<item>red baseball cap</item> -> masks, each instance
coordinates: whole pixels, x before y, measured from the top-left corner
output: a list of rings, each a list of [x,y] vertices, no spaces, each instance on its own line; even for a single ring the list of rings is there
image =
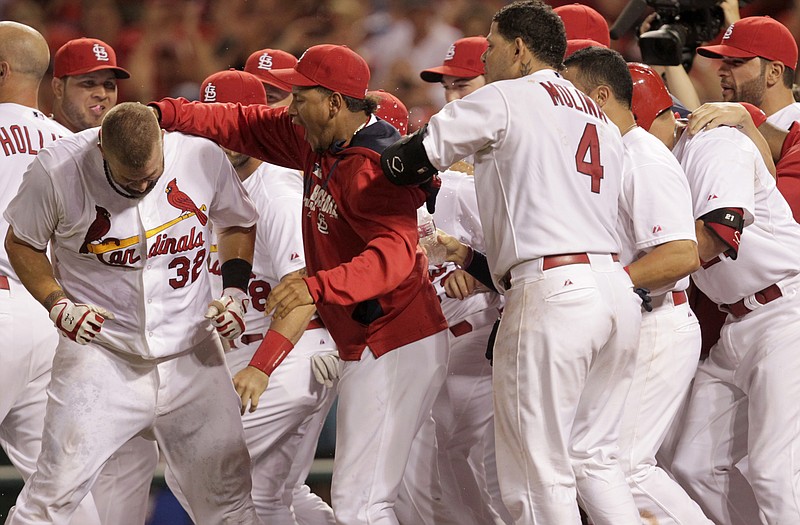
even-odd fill
[[[601,47],[608,48],[608,46],[594,40],[588,39],[574,39],[572,40],[567,40],[567,48],[565,54],[565,59],[567,58],[579,50],[591,47]]]
[[[409,114],[408,110],[401,100],[392,94],[383,90],[370,91],[366,94],[378,98],[378,106],[375,113],[377,117],[393,125],[401,135],[406,135],[408,131]]]
[[[80,38],[69,41],[59,48],[54,57],[54,69],[53,76],[57,78],[86,74],[96,71],[107,69],[113,70],[116,78],[125,79],[130,78],[130,73],[126,70],[117,66],[116,54],[113,48],[99,39],[87,38]]]
[[[223,103],[238,103],[244,105],[258,104],[267,105],[267,99],[266,92],[260,79],[249,73],[242,71],[232,69],[212,74],[202,82],[200,90],[200,101],[208,103],[218,102]]]
[[[302,87],[321,86],[338,93],[358,99],[365,99],[370,78],[369,68],[365,60],[355,52],[346,46],[340,45],[322,44],[308,48],[300,58],[294,68],[276,69],[264,72],[264,74],[289,85]]]
[[[256,76],[263,82],[284,91],[291,92],[292,86],[264,73],[276,69],[289,69],[294,67],[297,63],[297,59],[291,54],[281,50],[271,49],[262,49],[251,54],[248,58],[244,67],[244,71]]]
[[[442,66],[432,68],[424,70],[420,73],[420,77],[426,82],[439,83],[444,75],[452,76],[460,78],[473,78],[486,73],[481,57],[488,47],[488,40],[482,36],[476,36],[459,39],[451,45],[444,59]]]
[[[610,39],[608,23],[602,15],[591,7],[577,3],[554,8],[554,12],[560,16],[565,26],[567,40],[590,39],[600,43],[604,47],[610,47]]]
[[[798,61],[798,48],[796,40],[788,29],[781,23],[767,16],[744,17],[728,27],[719,45],[705,46],[697,48],[698,54],[705,57],[717,59],[726,57],[739,58],[748,58],[760,57],[772,61],[781,61],[787,68],[795,69]]]

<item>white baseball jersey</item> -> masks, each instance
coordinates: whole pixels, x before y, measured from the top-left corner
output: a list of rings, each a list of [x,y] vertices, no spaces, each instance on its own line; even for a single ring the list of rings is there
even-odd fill
[[[693,199],[693,212],[696,219],[713,210],[723,208],[743,208],[745,218],[745,227],[741,235],[737,260],[720,255],[720,261],[695,272],[692,277],[697,286],[713,301],[719,304],[730,304],[800,272],[800,225],[794,221],[790,207],[778,190],[774,179],[763,162],[761,155],[751,141],[735,128],[723,127],[702,132],[692,137],[685,132],[673,149],[687,176]]]
[[[242,184],[260,213],[257,225],[257,234],[251,279],[247,291],[252,302],[245,316],[246,333],[265,333],[269,328],[272,317],[264,315],[268,295],[284,275],[305,268],[305,263],[301,230],[303,182],[299,172],[263,162]],[[215,296],[222,292],[221,272],[216,250],[215,236],[210,261],[210,271],[212,275],[212,289]]]
[[[122,196],[104,172],[104,162],[97,144],[99,130],[94,128],[63,139],[41,152],[26,174],[18,195],[10,203],[5,216],[19,238],[38,249],[44,249],[52,238],[55,275],[72,301],[100,305],[113,312],[117,318],[106,323],[93,343],[115,350],[153,359],[174,355],[207,339],[213,329],[204,316],[211,293],[206,265],[210,243],[211,223],[218,228],[253,225],[259,216],[221,148],[204,139],[168,132],[164,138],[164,173],[147,195],[139,199]],[[175,312],[181,312],[185,319],[180,323],[174,323]]]
[[[479,218],[474,177],[458,171],[447,170],[441,173],[442,185],[438,195],[434,218],[437,228],[442,230],[479,251],[485,251],[482,228]],[[430,277],[440,299],[442,310],[450,326],[457,324],[470,314],[492,307],[500,307],[500,297],[493,293],[476,293],[462,300],[447,297],[442,283],[456,268],[455,263],[446,263],[440,266],[430,266],[429,271]]]
[[[624,266],[640,258],[658,245],[677,240],[689,240],[696,241],[695,228],[692,212],[692,200],[688,183],[680,165],[663,143],[642,128],[636,127],[623,136],[625,151],[618,229],[622,247],[620,260]],[[689,276],[670,286],[650,291],[654,297],[672,290],[681,291],[689,287]]]
[[[788,130],[795,121],[800,121],[800,103],[795,102],[770,115],[766,121],[781,129]]]
[[[441,170],[470,154],[475,153],[475,174],[480,216],[486,236],[487,256],[497,288],[507,271],[519,263],[549,255],[580,252],[615,253],[619,252],[619,239],[615,231],[623,156],[623,147],[619,132],[592,100],[552,70],[543,70],[521,78],[491,83],[460,100],[453,101],[432,117],[423,143],[431,163]],[[553,173],[564,174],[554,178]]]
[[[1,103],[0,108],[0,147],[3,157],[3,174],[0,178],[0,210],[5,210],[21,184],[24,173],[39,151],[60,137],[71,135],[71,132],[36,109],[12,103]],[[16,274],[10,264],[4,248],[0,247],[0,275],[16,278]],[[9,225],[4,217],[0,217],[0,231],[4,237]]]

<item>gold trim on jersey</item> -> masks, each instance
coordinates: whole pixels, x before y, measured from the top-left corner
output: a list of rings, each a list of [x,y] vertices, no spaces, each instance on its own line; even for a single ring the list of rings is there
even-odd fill
[[[113,239],[94,244],[88,244],[87,247],[88,252],[97,255],[129,247],[138,244],[140,241],[139,235],[135,235],[124,239]],[[180,215],[174,219],[145,232],[147,240],[152,237],[182,221],[195,216],[195,212],[190,212]],[[206,211],[206,205],[200,205],[200,211]]]

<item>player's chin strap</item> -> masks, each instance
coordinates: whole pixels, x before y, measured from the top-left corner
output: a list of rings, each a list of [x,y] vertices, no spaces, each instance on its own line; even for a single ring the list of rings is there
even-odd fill
[[[442,182],[438,176],[438,170],[431,164],[423,145],[423,141],[427,128],[427,124],[416,132],[401,139],[385,149],[381,156],[381,167],[386,177],[394,184],[404,186],[413,185],[418,186],[427,194],[426,207],[432,214],[435,209],[435,200]]]

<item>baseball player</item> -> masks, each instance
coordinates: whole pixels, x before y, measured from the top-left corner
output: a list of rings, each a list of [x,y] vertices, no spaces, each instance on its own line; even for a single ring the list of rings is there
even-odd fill
[[[40,450],[47,396],[46,389],[50,381],[51,367],[58,336],[46,314],[21,283],[10,263],[6,250],[2,246],[0,254],[0,331],[4,334],[2,350],[3,365],[0,369],[0,382],[4,391],[0,397],[0,445],[25,481],[33,474]],[[3,175],[0,179],[0,209],[4,210],[22,183],[23,175],[39,151],[60,137],[70,135],[69,131],[48,118],[37,109],[38,88],[49,62],[49,50],[44,37],[30,26],[4,20],[0,25],[0,65],[3,74],[0,83],[0,139],[3,154],[0,160]],[[92,525],[101,523],[93,501],[90,495],[77,508],[72,523]],[[0,216],[0,231],[6,232],[9,224]]]
[[[484,69],[481,56],[488,46],[485,36],[476,36],[459,39],[450,46],[441,66],[431,68],[421,71],[420,76],[423,81],[433,83],[440,83],[444,90],[445,98],[447,102],[460,99],[479,88],[485,85]]]
[[[742,18],[728,27],[720,44],[697,48],[698,55],[721,60],[718,70],[723,100],[727,102],[749,102],[766,112],[768,122],[787,130],[795,120],[800,120],[800,104],[794,101],[792,90],[798,57],[798,48],[794,35],[782,24],[768,16]]]
[[[168,99],[155,103],[164,127],[197,133],[218,141],[223,147],[304,172],[303,232],[308,278],[288,277],[271,291],[265,310],[281,320],[296,307],[315,305],[336,344],[342,361],[338,387],[337,436],[331,500],[338,523],[398,523],[393,507],[416,434],[427,419],[445,376],[446,324],[433,289],[428,280],[426,258],[418,248],[416,209],[426,197],[418,188],[397,188],[384,178],[378,165],[380,150],[400,137],[393,126],[374,117],[375,101],[365,97],[370,74],[366,61],[347,47],[324,44],[308,48],[294,69],[273,70],[269,73],[293,86],[293,100],[288,109],[199,103]],[[292,349],[291,341],[277,340],[269,353],[257,352],[249,365],[268,372]]]
[[[739,525],[758,523],[792,523],[800,521],[796,459],[794,455],[800,436],[795,424],[800,414],[794,399],[800,392],[796,376],[800,363],[794,345],[800,335],[800,263],[796,256],[800,247],[800,226],[792,218],[791,211],[753,143],[735,128],[716,127],[691,136],[668,110],[654,120],[649,131],[670,147],[684,169],[692,194],[699,255],[703,266],[691,276],[697,286],[727,314],[720,339],[696,373],[671,471],[714,522]],[[661,85],[661,78],[651,71],[634,77],[633,112],[652,113],[654,85]],[[742,472],[735,466],[746,458],[748,467]]]
[[[692,135],[708,127],[716,127],[721,125],[736,126],[755,142],[766,140],[775,164],[777,187],[792,209],[795,220],[800,222],[800,169],[797,165],[800,161],[800,123],[795,122],[788,131],[779,128],[767,122],[766,116],[762,110],[748,103],[707,103],[693,112],[689,120],[688,130]]]
[[[62,139],[40,153],[27,172],[18,193],[4,213],[10,227],[5,241],[9,258],[22,283],[47,310],[60,333],[49,390],[42,449],[34,473],[19,496],[6,524],[66,523],[95,480],[107,459],[133,436],[146,435],[157,439],[199,523],[258,523],[250,494],[250,464],[237,411],[239,404],[224,362],[219,335],[231,339],[242,333],[257,214],[224,154],[210,142],[178,134],[164,134],[146,106],[127,102],[109,110],[101,126]],[[211,294],[205,267],[211,223],[216,224],[225,291],[207,307]],[[52,242],[54,266],[43,251]]]
[[[691,196],[686,177],[677,161],[659,140],[647,133],[653,116],[639,112],[637,122],[630,108],[633,85],[625,59],[615,51],[599,47],[591,47],[577,52],[565,60],[564,76],[596,102],[620,130],[626,148],[618,229],[622,243],[621,259],[636,287],[650,290],[642,317],[639,344],[633,381],[626,403],[620,433],[620,460],[641,516],[653,518],[660,524],[684,525],[710,523],[698,506],[670,476],[656,465],[656,454],[671,423],[682,405],[697,367],[701,342],[699,325],[688,304],[686,290],[689,284],[689,274],[699,268]],[[664,106],[672,106],[672,99],[664,89],[650,94],[648,98],[661,100]]]
[[[441,501],[455,523],[469,523],[510,522],[510,517],[502,502],[497,478],[491,398],[491,367],[483,355],[500,303],[499,295],[492,293],[471,295],[475,281],[452,263],[443,268],[434,267],[429,270],[450,327],[450,352],[448,360],[448,377],[434,407],[434,418],[436,422],[439,472],[442,492]],[[440,175],[442,182],[440,205],[433,214],[438,228],[483,251],[484,247],[473,178],[466,175],[474,172],[473,165],[459,162]],[[424,81],[441,83],[447,102],[461,99],[485,85],[484,66],[481,57],[488,47],[487,38],[480,36],[457,40],[451,47],[441,66],[424,70],[419,75]]]
[[[263,83],[267,96],[267,103],[272,107],[288,106],[291,101],[291,86],[268,74],[272,69],[280,69],[293,68],[298,60],[292,55],[282,50],[266,48],[252,53],[248,58],[244,67],[244,71],[254,75]]]
[[[426,445],[418,448],[423,454],[409,459],[396,509],[401,523],[500,523],[486,485],[497,479],[494,460],[493,429],[491,422],[491,367],[483,357],[487,334],[498,315],[499,295],[486,299],[480,294],[461,303],[446,294],[461,292],[459,285],[473,289],[475,280],[458,275],[464,272],[449,264],[442,266],[429,265],[429,276],[436,289],[445,314],[455,312],[456,322],[450,322],[448,373],[445,384],[435,402],[429,428],[417,439],[427,439]],[[442,172],[440,202],[447,203],[444,209],[436,208],[436,224],[467,237],[481,236],[473,179],[461,171]],[[401,135],[407,134],[409,114],[403,102],[388,92],[380,90],[367,93],[378,98],[377,116],[395,126]],[[484,466],[484,455],[487,459],[490,471],[487,476]]]
[[[316,316],[308,323],[310,315],[297,309],[297,319],[286,318],[270,322],[264,311],[267,295],[286,275],[302,273],[305,268],[299,210],[302,204],[302,178],[300,173],[226,150],[227,155],[257,209],[262,210],[258,221],[253,270],[248,290],[251,307],[245,315],[246,332],[232,343],[232,348],[225,355],[237,392],[241,395],[244,431],[252,463],[254,503],[261,522],[278,525],[315,524],[335,524],[333,512],[327,504],[305,487],[305,478],[293,478],[290,473],[308,472],[314,459],[315,447],[301,447],[302,442],[309,441],[316,445],[325,418],[334,399],[335,388],[327,388],[315,379],[312,363],[315,356],[333,353],[336,367],[335,348],[327,331]],[[230,70],[213,74],[203,81],[200,91],[200,101],[267,105],[267,97],[262,83],[254,76],[245,72]],[[295,348],[268,377],[258,371],[246,371],[249,360],[271,329],[294,341]],[[222,289],[218,253],[212,243],[210,263],[212,288],[216,296]],[[178,492],[171,470],[167,470],[167,482]],[[266,387],[263,402],[259,404],[259,396]]]
[[[53,105],[53,118],[74,133],[90,128],[99,126],[105,113],[117,103],[117,80],[130,78],[129,72],[117,66],[116,54],[113,48],[101,40],[89,38],[79,38],[67,42],[55,53],[52,86],[54,96]]]
[[[53,119],[73,132],[79,132],[100,125],[103,117],[117,102],[117,80],[129,78],[129,73],[117,65],[115,50],[99,39],[82,38],[68,41],[56,52],[53,65],[54,73],[52,88],[54,93],[53,110]],[[102,522],[109,524],[141,524],[145,522],[148,507],[151,482],[159,459],[157,444],[151,439],[137,435],[115,452],[103,468],[92,488],[92,493]]]
[[[386,149],[381,164],[391,181],[416,184],[467,155],[475,154],[475,181],[489,264],[496,288],[505,290],[505,307],[494,349],[493,382],[498,476],[503,500],[516,523],[580,523],[575,488],[595,524],[640,524],[639,514],[616,458],[619,424],[633,369],[640,321],[640,308],[630,280],[617,259],[619,240],[615,232],[623,152],[619,132],[592,101],[557,73],[567,45],[562,22],[548,5],[535,0],[511,3],[494,15],[484,58],[488,85],[462,100],[452,102],[430,120],[427,129]]]

